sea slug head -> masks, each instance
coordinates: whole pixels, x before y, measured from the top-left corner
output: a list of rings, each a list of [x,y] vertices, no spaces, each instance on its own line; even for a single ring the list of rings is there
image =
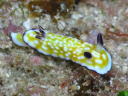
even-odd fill
[[[78,60],[78,64],[79,63],[83,66],[87,67],[87,68],[97,72],[97,73],[101,74],[105,74],[109,71],[110,71],[112,64],[111,56],[106,49],[103,44],[103,41],[101,33],[100,32],[97,36],[97,44],[95,45],[88,44],[89,47],[88,48],[86,44],[86,46],[79,56],[78,57],[76,63]]]

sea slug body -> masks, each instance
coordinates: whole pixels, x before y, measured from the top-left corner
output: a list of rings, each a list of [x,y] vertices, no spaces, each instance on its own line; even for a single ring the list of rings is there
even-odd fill
[[[111,70],[112,62],[110,54],[105,50],[105,49],[103,45],[102,35],[99,33],[97,37],[97,44],[94,45],[86,42],[84,42],[75,38],[65,36],[48,32],[44,32],[46,31],[41,27],[38,28],[40,29],[32,29],[25,32],[24,33],[24,34],[15,33],[11,33],[11,36],[12,40],[16,45],[21,46],[26,46],[26,45],[31,47],[35,49],[40,53],[47,55],[52,55],[50,56],[59,57],[68,60],[72,60],[72,61],[77,63],[88,68],[89,69],[95,71],[100,74],[104,74]]]
[[[24,42],[22,38],[22,34],[18,33],[11,33],[11,38],[14,43],[19,46],[27,46]]]

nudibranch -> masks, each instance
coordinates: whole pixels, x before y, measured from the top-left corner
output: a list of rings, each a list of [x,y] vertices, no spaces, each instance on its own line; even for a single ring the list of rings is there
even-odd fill
[[[11,36],[12,40],[16,45],[21,46],[28,46],[35,49],[40,53],[42,53],[46,55],[51,55],[51,56],[63,58],[67,60],[72,60],[72,61],[77,63],[88,68],[89,69],[95,71],[100,74],[105,74],[111,69],[112,63],[111,56],[105,48],[104,49],[103,41],[101,33],[98,34],[97,39],[97,44],[92,44],[85,42],[82,41],[75,38],[69,37],[62,35],[52,33],[45,30],[40,26],[36,29],[27,30],[29,31],[24,32],[24,34],[16,33],[11,33]]]

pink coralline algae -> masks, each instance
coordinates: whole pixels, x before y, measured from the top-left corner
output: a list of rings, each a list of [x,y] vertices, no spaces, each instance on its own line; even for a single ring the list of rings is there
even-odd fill
[[[34,66],[38,66],[42,64],[42,60],[41,57],[37,56],[32,56],[30,57],[30,61]]]
[[[9,23],[7,27],[3,29],[3,33],[6,35],[8,35],[12,32],[21,32],[22,34],[23,30],[23,27],[19,26],[18,26],[14,24],[10,21],[9,22]]]

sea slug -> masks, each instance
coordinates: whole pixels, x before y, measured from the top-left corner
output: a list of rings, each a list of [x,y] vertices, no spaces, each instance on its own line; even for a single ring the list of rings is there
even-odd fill
[[[104,47],[103,42],[102,36],[101,33],[98,34],[97,39],[97,44],[92,44],[85,42],[82,41],[75,38],[69,37],[66,36],[53,33],[47,32],[40,26],[36,29],[31,29],[25,32],[23,33],[25,34],[15,33],[11,33],[11,37],[13,42],[17,45],[22,46],[28,46],[35,49],[40,53],[42,53],[46,55],[50,55],[55,57],[59,57],[68,60],[72,60],[72,61],[77,63],[88,68],[89,69],[95,71],[100,74],[105,74],[111,69],[112,63],[111,56]]]

